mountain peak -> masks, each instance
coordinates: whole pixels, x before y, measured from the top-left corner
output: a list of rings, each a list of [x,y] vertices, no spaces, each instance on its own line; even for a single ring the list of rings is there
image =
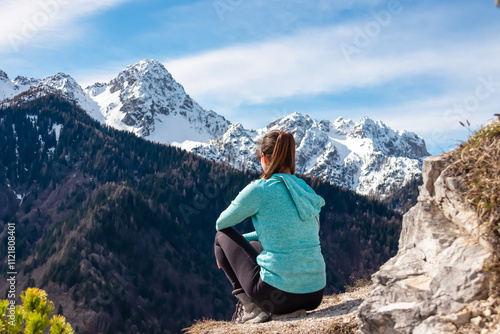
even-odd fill
[[[12,81],[18,86],[35,86],[39,84],[40,83],[40,79],[35,78],[31,77],[30,78],[23,76],[18,76]]]
[[[63,72],[58,72],[54,75],[48,77],[63,78],[72,78],[71,76]]]
[[[144,59],[139,61],[135,64],[131,65],[133,67],[138,67],[136,66],[145,67],[151,67],[153,68],[158,67],[162,68],[166,70],[166,69],[162,63],[156,60],[152,59]]]
[[[193,100],[185,91],[183,87],[172,76],[161,62],[151,59],[144,59],[136,63],[128,66],[118,73],[117,77],[106,84],[95,84],[87,87],[85,92],[100,105],[101,113],[107,124],[119,129],[131,131],[140,136],[163,143],[179,144],[185,141],[196,140],[206,141],[218,138],[226,131],[229,123],[225,118],[212,111],[206,111]]]
[[[262,130],[269,131],[277,129],[289,132],[297,136],[297,131],[299,128],[299,132],[302,132],[302,130],[308,128],[312,125],[313,121],[311,119],[308,115],[305,116],[298,112],[294,112],[294,113],[287,115],[277,119],[266,126],[268,127]]]
[[[304,116],[299,112],[293,112],[293,113],[285,117],[296,118],[303,118]],[[308,117],[307,114],[306,117]]]
[[[147,91],[152,91],[157,90],[156,95],[161,95],[168,91],[169,92],[177,92],[183,94],[185,94],[184,88],[174,80],[172,76],[164,66],[164,65],[155,60],[149,59],[145,59],[128,66],[119,73],[117,77],[110,82],[111,89],[111,93],[117,91],[132,90],[141,95],[148,95]]]
[[[171,81],[175,81],[168,70],[164,66],[162,63],[153,59],[144,59],[136,63],[128,66],[120,72],[119,76],[121,75],[133,77],[146,77],[167,78]]]
[[[357,125],[364,129],[374,128],[376,127],[382,129],[390,129],[383,121],[379,120],[374,121],[373,119],[367,116],[363,116],[361,120],[355,125]]]
[[[350,134],[354,138],[372,138],[376,139],[378,137],[382,135],[387,135],[389,132],[392,135],[394,131],[379,121],[375,121],[370,118],[364,115],[361,120],[354,125]]]
[[[4,92],[0,92],[0,99],[2,100],[7,98],[11,98],[17,95],[36,87],[45,88],[50,91],[58,91],[71,100],[78,102],[76,98],[75,91],[81,91],[81,88],[77,82],[71,77],[64,73],[60,72],[54,75],[49,76],[44,79],[40,79],[31,77],[17,76],[11,82],[5,74],[4,80],[8,81],[8,85],[4,88]],[[0,78],[4,72],[0,70]]]
[[[59,91],[68,98],[73,101],[79,103],[83,107],[87,107],[82,104],[84,99],[86,100],[85,94],[83,90],[76,80],[69,75],[62,72],[59,72],[54,75],[49,76],[39,81],[37,86],[44,86],[54,90]],[[35,81],[29,83],[32,85],[36,83],[36,79]]]
[[[375,125],[376,122],[372,119],[365,115],[361,119],[358,123],[358,124],[362,124]]]
[[[340,116],[332,123],[340,134],[346,135],[351,132],[351,131],[355,124],[351,119],[346,119],[341,116]]]
[[[54,75],[49,76],[42,80],[43,85],[44,84],[48,84],[51,86],[54,86],[49,84],[54,84],[58,83],[62,89],[63,86],[70,85],[74,87],[78,86],[81,90],[81,88],[74,78],[67,74],[62,72],[59,72]],[[57,88],[59,87],[55,87],[53,88]]]

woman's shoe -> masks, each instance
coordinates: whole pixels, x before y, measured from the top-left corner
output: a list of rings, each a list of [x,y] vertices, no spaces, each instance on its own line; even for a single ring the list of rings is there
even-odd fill
[[[240,323],[244,323],[253,324],[265,322],[270,320],[271,316],[252,301],[252,299],[241,289],[233,291],[233,294],[239,301],[236,308],[235,315],[233,315],[233,321]]]

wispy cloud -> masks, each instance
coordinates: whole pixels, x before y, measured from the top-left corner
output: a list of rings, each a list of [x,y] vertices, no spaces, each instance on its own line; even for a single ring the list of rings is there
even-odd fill
[[[358,0],[341,1],[319,0],[312,3],[306,0],[198,1],[163,3],[159,11],[155,2],[138,2],[111,12],[105,17],[94,15],[130,0],[4,0],[0,10],[0,52],[7,55],[0,66],[23,70],[21,74],[10,68],[10,75],[33,75],[33,69],[42,68],[46,71],[63,70],[74,76],[84,86],[99,81],[110,81],[122,68],[143,58],[159,57],[173,75],[200,104],[248,127],[264,126],[277,114],[291,110],[310,114],[314,118],[333,119],[340,115],[356,120],[364,115],[384,121],[393,128],[414,131],[440,146],[449,141],[460,128],[458,122],[467,120],[479,125],[489,119],[500,103],[500,69],[497,64],[500,48],[495,33],[498,11],[482,3],[458,0],[453,5],[427,0],[418,1]],[[474,99],[480,78],[493,82],[493,92],[485,99]],[[133,28],[116,24],[124,13],[141,17]],[[92,39],[89,33],[91,16],[95,18],[105,38]],[[222,14],[215,9],[214,3],[230,4]],[[41,55],[45,60],[29,50],[52,48]],[[73,63],[81,50],[91,50]],[[392,8],[390,3],[400,3]]]
[[[76,22],[79,18],[90,15],[96,12],[115,6],[129,0],[3,0],[0,15],[0,53],[18,52],[27,45],[49,43],[53,43],[54,41],[71,40],[78,33],[80,29]]]
[[[491,117],[494,106],[500,95],[500,70],[497,65],[500,47],[494,34],[482,34],[480,30],[454,35],[453,25],[463,21],[461,15],[468,12],[465,3],[451,9],[446,6],[434,8],[431,15],[424,14],[428,8],[406,8],[403,1],[400,9],[391,15],[390,22],[382,22],[373,14],[351,21],[326,27],[304,29],[295,35],[269,39],[265,41],[237,45],[178,59],[165,60],[166,66],[191,95],[203,105],[223,113],[233,119],[238,120],[238,109],[250,105],[268,106],[277,101],[299,96],[329,95],[338,96],[356,91],[360,93],[357,99],[364,100],[362,92],[376,89],[386,96],[385,101],[391,98],[391,91],[384,92],[384,86],[396,91],[393,104],[363,107],[369,115],[379,114],[380,118],[396,128],[414,131],[441,141],[449,140],[449,132],[457,130],[458,121],[466,121],[468,115],[471,122],[480,123]],[[494,91],[470,112],[461,112],[467,97],[474,96],[480,78],[494,82]],[[359,45],[356,39],[359,31],[365,32],[374,27],[368,43]],[[357,47],[359,52],[346,55],[344,45]],[[362,110],[346,107],[345,114],[357,114]],[[390,10],[382,3],[377,7],[376,12]]]
[[[382,51],[375,46],[355,55],[348,62],[340,44],[353,39],[353,25],[343,25],[317,29],[310,29],[293,36],[262,42],[229,47],[184,58],[165,61],[166,66],[176,79],[180,81],[195,98],[215,106],[222,105],[236,107],[242,105],[268,102],[274,99],[303,94],[338,93],[355,88],[379,86],[398,80],[405,81],[425,75],[442,80],[454,86],[457,79],[469,81],[479,75],[487,75],[497,68],[500,47],[494,37],[462,41],[457,43],[443,41],[439,46],[425,47],[425,45],[408,47],[400,51],[401,43],[394,43]]]
[[[392,127],[416,132],[424,137],[434,152],[449,148],[450,144],[456,142],[457,135],[465,131],[458,123],[470,121],[474,129],[490,121],[500,102],[500,69],[497,64],[500,47],[490,26],[468,23],[469,15],[478,15],[480,9],[463,0],[452,7],[433,3],[433,11],[429,12],[428,4],[401,2],[401,6],[392,12],[387,2],[374,2],[373,11],[367,10],[368,14],[321,27],[311,28],[305,27],[293,35],[269,38],[263,41],[235,45],[176,59],[167,59],[164,63],[174,76],[199,103],[224,114],[234,120],[243,119],[238,110],[264,108],[303,96],[323,96],[340,97],[347,94],[352,98],[353,92],[359,92],[358,100],[364,100],[363,92],[376,93],[384,94],[383,104],[357,103],[336,106],[336,112],[305,110],[314,117],[331,119],[330,115],[358,118],[364,114],[382,120]],[[257,118],[267,121],[268,116],[255,112],[253,123],[258,123]],[[378,16],[382,12],[391,16]]]

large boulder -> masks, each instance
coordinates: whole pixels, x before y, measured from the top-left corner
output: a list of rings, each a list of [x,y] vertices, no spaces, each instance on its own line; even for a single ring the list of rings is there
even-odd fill
[[[362,324],[359,333],[420,333],[424,334],[454,332],[463,324],[469,322],[471,315],[467,308],[468,303],[487,298],[490,290],[491,274],[483,268],[493,256],[491,246],[484,237],[485,233],[476,213],[466,204],[460,191],[461,183],[460,178],[452,177],[444,156],[433,156],[425,159],[422,172],[423,180],[417,204],[404,215],[398,254],[383,265],[372,277],[374,283],[370,296],[361,305],[358,312]]]

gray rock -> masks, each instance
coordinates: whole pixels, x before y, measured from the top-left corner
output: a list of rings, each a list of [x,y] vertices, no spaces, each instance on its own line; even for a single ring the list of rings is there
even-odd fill
[[[434,196],[434,184],[437,179],[445,166],[445,162],[441,156],[430,156],[425,159],[422,168],[422,172],[423,184],[420,190],[419,200],[427,200]]]
[[[360,306],[358,313],[362,324],[358,333],[439,333],[455,332],[457,325],[461,325],[468,314],[464,309],[470,302],[487,298],[489,290],[489,275],[483,269],[486,263],[492,256],[490,249],[479,228],[479,222],[474,211],[464,204],[464,200],[460,195],[460,179],[454,178],[446,168],[446,164],[442,156],[433,156],[424,160],[423,169],[423,182],[417,204],[404,215],[398,253],[380,268],[372,277],[374,283],[370,296]]]
[[[440,317],[433,316],[425,320],[414,329],[413,334],[447,334],[456,333],[457,327],[451,323]]]

